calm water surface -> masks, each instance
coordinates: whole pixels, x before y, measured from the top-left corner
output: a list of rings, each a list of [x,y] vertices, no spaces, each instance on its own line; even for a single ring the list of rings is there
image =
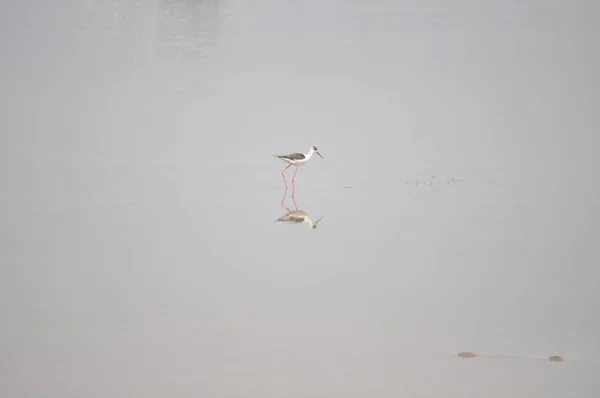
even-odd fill
[[[5,5],[0,17],[1,144],[0,149],[0,393],[7,397],[442,397],[592,397],[600,394],[600,283],[599,82],[599,6],[591,1],[494,1],[310,1],[178,0],[46,2],[31,0]],[[271,155],[307,150],[315,144],[325,159],[316,157],[298,171],[294,203],[290,189],[283,205],[282,162]],[[317,228],[274,222],[289,210],[302,209],[318,224]],[[463,360],[455,354],[467,350],[483,355]],[[561,364],[546,361],[551,354],[565,357]]]

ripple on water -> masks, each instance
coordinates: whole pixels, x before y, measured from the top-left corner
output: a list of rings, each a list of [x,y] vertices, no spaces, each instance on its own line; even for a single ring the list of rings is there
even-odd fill
[[[472,352],[460,352],[456,355],[461,358],[474,358],[478,355]],[[548,359],[551,362],[561,362],[565,360],[562,356],[554,355],[553,356],[549,356]],[[483,356],[490,357],[509,357],[513,358],[530,359],[542,359],[540,358],[529,358],[521,357],[506,355],[485,355]]]

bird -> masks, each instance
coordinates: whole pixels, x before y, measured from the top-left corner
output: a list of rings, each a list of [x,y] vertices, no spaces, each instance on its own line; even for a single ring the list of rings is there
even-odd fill
[[[285,172],[291,165],[296,166],[296,170],[291,181],[295,184],[295,179],[299,166],[306,164],[310,160],[314,153],[316,153],[323,159],[324,159],[322,155],[318,152],[318,150],[315,146],[311,146],[307,154],[299,153],[293,153],[285,155],[272,155],[282,160],[288,164],[281,172],[287,190],[287,183],[285,177]]]

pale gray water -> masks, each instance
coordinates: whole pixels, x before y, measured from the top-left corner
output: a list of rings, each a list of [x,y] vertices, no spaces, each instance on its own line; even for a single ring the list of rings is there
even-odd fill
[[[600,394],[600,246],[599,74],[600,7],[593,1],[333,1],[57,1],[32,0],[5,4],[0,15],[1,95],[0,206],[0,395],[4,397],[488,397],[592,397]],[[297,206],[319,221],[318,228],[272,222],[287,212],[281,207],[283,163],[273,155],[305,150],[315,144],[326,159],[314,158],[297,173]],[[561,354],[566,362],[455,356],[459,351],[538,358]]]

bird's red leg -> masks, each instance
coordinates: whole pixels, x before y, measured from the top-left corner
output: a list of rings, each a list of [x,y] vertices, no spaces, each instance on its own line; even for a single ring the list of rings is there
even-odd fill
[[[285,177],[285,172],[291,165],[287,164],[289,165],[287,166],[281,171],[282,177],[284,181],[284,183],[286,187],[286,192],[287,190],[287,186],[288,188],[287,183]]]
[[[288,187],[285,177],[285,171],[292,165],[289,165],[285,167],[281,172],[283,180],[284,180],[285,188],[284,194],[281,202],[281,206],[285,207],[284,204],[285,198],[287,193]]]

